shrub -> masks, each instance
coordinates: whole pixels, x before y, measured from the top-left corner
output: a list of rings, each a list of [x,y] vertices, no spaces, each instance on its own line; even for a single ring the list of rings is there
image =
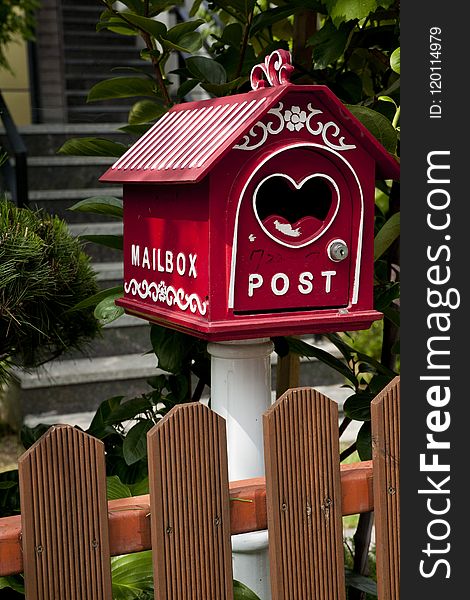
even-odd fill
[[[91,309],[72,311],[72,307],[82,300],[97,292],[96,280],[88,258],[82,249],[81,242],[70,234],[64,221],[44,212],[18,208],[5,200],[0,200],[0,381],[6,378],[5,360],[27,368],[37,366],[73,348],[80,349],[98,333],[99,327]]]

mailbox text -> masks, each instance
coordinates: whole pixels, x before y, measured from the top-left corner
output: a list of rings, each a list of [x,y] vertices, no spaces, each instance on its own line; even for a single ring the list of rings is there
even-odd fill
[[[291,286],[291,282],[290,277],[283,272],[272,275],[270,282],[266,282],[263,276],[258,273],[253,273],[248,276],[248,296],[252,298],[257,290],[266,286],[270,286],[272,293],[277,296],[282,296],[288,293]],[[306,271],[299,274],[298,278],[294,283],[297,287],[298,292],[305,295],[312,293],[314,289],[314,275],[310,272]],[[325,293],[330,293],[332,289],[332,278],[336,275],[336,271],[321,271],[322,279],[322,286]]]
[[[197,255],[190,253],[186,254],[182,252],[176,253],[170,250],[163,250],[159,248],[150,248],[146,246],[142,247],[137,244],[132,244],[131,249],[131,262],[132,266],[142,267],[142,268],[155,271],[169,273],[177,272],[181,276],[187,276],[196,279],[197,275],[196,265]]]

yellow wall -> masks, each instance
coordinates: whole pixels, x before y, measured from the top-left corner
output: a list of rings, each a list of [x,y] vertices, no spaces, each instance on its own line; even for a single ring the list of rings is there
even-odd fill
[[[8,62],[13,72],[13,75],[7,70],[0,68],[0,89],[14,120],[17,125],[25,125],[31,123],[31,106],[27,48],[26,44],[23,40],[11,43],[6,49],[6,54]]]

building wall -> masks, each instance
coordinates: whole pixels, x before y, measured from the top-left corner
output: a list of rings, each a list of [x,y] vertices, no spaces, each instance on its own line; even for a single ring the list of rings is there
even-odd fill
[[[26,125],[31,123],[31,104],[27,45],[22,39],[12,43],[7,47],[6,52],[7,59],[14,74],[5,69],[0,69],[0,89],[11,114],[17,125]]]
[[[63,37],[62,13],[60,0],[41,0],[41,6],[37,13],[36,34],[37,71],[39,90],[39,122],[44,123],[64,123],[67,119],[67,113],[65,95],[65,83]]]

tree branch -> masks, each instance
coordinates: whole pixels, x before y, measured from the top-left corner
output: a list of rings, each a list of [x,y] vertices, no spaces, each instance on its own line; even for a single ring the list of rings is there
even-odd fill
[[[244,34],[241,49],[239,61],[235,75],[235,79],[241,76],[244,61],[249,40],[249,36],[252,22],[253,18],[254,10],[252,10],[248,16],[246,25],[245,26]]]

